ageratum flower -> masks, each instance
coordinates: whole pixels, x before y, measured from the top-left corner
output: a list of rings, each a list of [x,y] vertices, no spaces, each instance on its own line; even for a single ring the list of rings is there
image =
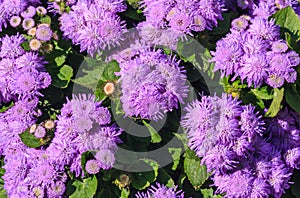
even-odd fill
[[[3,168],[5,169],[5,173],[3,177],[4,181],[4,187],[9,197],[53,197],[54,194],[56,198],[57,197],[62,197],[66,188],[64,183],[66,182],[67,177],[63,170],[58,168],[56,165],[51,163],[48,159],[48,155],[46,151],[42,149],[39,150],[27,148],[21,150],[17,150],[13,153],[5,156],[5,164]]]
[[[24,37],[17,34],[12,36],[6,36],[1,39],[2,43],[0,52],[0,56],[2,59],[0,62],[0,94],[1,92],[0,102],[8,102],[16,98],[23,99],[27,98],[31,99],[35,97],[41,96],[40,90],[44,89],[50,85],[51,81],[51,77],[45,70],[44,66],[46,63],[43,58],[39,57],[37,53],[31,52],[25,52],[21,46],[21,44],[25,41]]]
[[[284,82],[292,83],[296,81],[297,73],[294,68],[299,64],[300,60],[299,56],[296,52],[289,50],[286,44],[284,44],[280,38],[280,27],[274,24],[274,20],[269,21],[261,17],[256,17],[250,20],[250,25],[244,21],[249,17],[243,16],[234,20],[232,25],[231,32],[224,38],[218,41],[217,44],[216,51],[211,53],[214,57],[210,60],[215,63],[214,71],[221,71],[222,76],[233,76],[233,80],[239,77],[244,82],[245,80],[249,88],[252,86],[257,87],[261,86],[265,83],[275,88],[283,86]],[[238,28],[237,24],[240,24],[240,28]]]
[[[50,27],[46,24],[41,24],[41,26],[40,24],[36,30],[36,38],[42,41],[49,41],[52,37],[53,33]]]
[[[149,187],[148,191],[146,192],[139,192],[135,195],[136,197],[137,198],[183,198],[184,196],[184,192],[180,191],[182,190],[177,190],[177,186],[169,188],[168,188],[165,186],[158,183],[156,183],[156,186],[153,185]]]
[[[296,0],[286,0],[288,1],[282,0],[265,0],[263,1],[259,1],[259,3],[253,4],[252,9],[253,10],[251,14],[256,17],[262,18],[266,19],[277,11],[286,7],[291,6],[298,15],[300,15],[300,5],[298,1]]]
[[[34,17],[35,13],[36,15],[36,11],[35,7],[31,6],[29,6],[26,10],[21,13],[21,16],[24,18],[30,18]]]
[[[47,150],[49,153],[49,160],[58,165],[59,167],[70,166],[71,171],[75,172],[76,176],[79,176],[83,174],[83,170],[81,168],[81,163],[80,158],[83,153],[90,150],[102,152],[101,156],[95,155],[95,161],[97,161],[97,167],[95,166],[94,161],[90,161],[86,166],[86,170],[93,174],[97,172],[98,168],[108,169],[112,167],[114,163],[114,154],[117,148],[117,143],[121,142],[118,137],[121,133],[121,129],[120,129],[114,125],[110,125],[110,117],[108,109],[100,106],[102,103],[94,102],[96,97],[88,95],[82,95],[78,96],[74,96],[73,99],[68,101],[61,110],[61,114],[58,119],[56,126],[55,136]],[[108,155],[104,153],[103,150],[107,150]],[[106,166],[102,166],[103,163]]]
[[[126,8],[122,1],[118,1],[96,0],[91,1],[87,0],[80,0],[70,8],[72,10],[68,13],[63,13],[60,19],[60,27],[63,32],[65,37],[72,40],[73,44],[79,44],[81,51],[86,51],[91,55],[93,55],[101,50],[117,45],[120,40],[122,35],[125,31],[125,24],[121,20],[117,13],[125,10]]]
[[[199,157],[203,157],[201,162],[206,165],[208,170],[213,173],[212,177],[218,193],[225,193],[229,197],[239,197],[243,198],[252,197],[266,197],[270,196],[279,197],[291,186],[289,182],[294,168],[299,168],[300,156],[300,147],[299,136],[300,123],[299,114],[293,112],[287,109],[281,112],[274,118],[263,121],[262,116],[255,112],[254,107],[250,105],[242,106],[239,101],[223,94],[222,98],[202,96],[202,101],[193,101],[186,109],[187,113],[184,116],[181,122],[183,127],[187,129],[187,133],[189,141],[189,147],[194,150]]]
[[[276,117],[268,120],[269,125],[267,129],[272,136],[271,137],[270,142],[277,148],[284,153],[293,151],[292,150],[292,149],[300,147],[300,115],[295,112],[286,108],[282,111],[280,111]]]
[[[0,114],[0,133],[1,137],[0,142],[0,155],[5,155],[5,153],[9,152],[9,145],[16,144],[17,144],[21,147],[25,145],[21,142],[19,135],[19,134],[23,132],[35,122],[36,120],[37,115],[38,115],[36,107],[38,103],[38,102],[37,98],[33,100],[21,100],[17,102],[9,109],[3,113]]]
[[[186,84],[186,76],[182,67],[179,66],[179,62],[174,58],[166,56],[159,50],[151,50],[149,47],[143,46],[136,47],[132,46],[135,53],[131,54],[125,59],[116,57],[120,64],[121,71],[118,74],[120,77],[122,97],[121,98],[122,105],[125,112],[126,116],[140,117],[145,119],[158,120],[162,118],[163,114],[175,108],[178,108],[178,103],[183,103],[183,100],[187,95],[188,90]],[[124,51],[132,50],[130,49],[125,49]]]
[[[24,11],[23,15],[26,17],[27,17],[27,12],[24,10],[28,9],[26,8],[30,9],[29,10],[31,16],[32,11],[32,9],[31,7],[29,8],[27,7],[31,6],[31,5],[34,6],[41,3],[40,2],[39,0],[13,0],[15,1],[9,0],[2,0],[0,4],[0,32],[2,32],[2,28],[4,27],[5,29],[7,26],[7,22],[14,16],[18,16]]]
[[[222,20],[222,12],[225,11],[225,1],[211,0],[202,0],[198,1],[194,0],[193,1],[179,0],[174,1],[168,0],[150,1],[152,0],[143,0],[141,4],[144,9],[143,11],[146,17],[146,22],[150,24],[155,27],[164,28],[170,28],[175,31],[182,33],[186,33],[191,34],[193,30],[197,32],[206,29],[210,30],[217,25],[217,20]]]
[[[21,18],[18,16],[15,16],[11,17],[10,21],[10,25],[13,27],[15,27],[19,26],[21,22]]]
[[[24,30],[28,30],[34,27],[35,23],[33,19],[31,18],[27,18],[23,20],[22,25],[22,26]]]

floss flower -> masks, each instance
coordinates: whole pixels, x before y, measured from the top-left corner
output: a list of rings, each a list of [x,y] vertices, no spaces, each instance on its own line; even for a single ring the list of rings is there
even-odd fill
[[[133,48],[125,49],[121,54],[127,50],[134,52],[124,59],[121,56],[116,58],[120,64],[121,70],[118,74],[120,77],[122,95],[121,100],[125,114],[128,116],[140,117],[145,119],[158,120],[162,118],[164,113],[171,111],[175,108],[178,108],[178,104],[183,102],[183,100],[187,95],[188,90],[186,84],[186,76],[183,69],[175,58],[169,57],[165,55],[159,50],[152,50],[148,47],[141,46],[137,47],[132,46]]]
[[[202,96],[201,102],[197,101],[192,102],[186,109],[187,113],[182,120],[182,126],[186,128],[189,141],[189,147],[196,152],[197,156],[202,157],[202,163],[206,164],[208,170],[213,172],[212,178],[217,189],[216,193],[226,193],[226,197],[265,197],[269,196],[280,197],[290,186],[289,182],[294,168],[299,168],[299,125],[299,115],[287,109],[279,113],[277,117],[264,121],[251,105],[247,105],[243,106],[238,100],[223,94],[222,98],[207,96]]]
[[[0,4],[0,11],[1,15],[0,20],[0,32],[2,32],[3,27],[6,28],[7,26],[7,22],[14,16],[19,16],[22,12],[22,16],[26,17],[27,19],[27,16],[31,16],[33,12],[35,13],[33,6],[40,4],[40,1],[38,0],[19,0],[15,1],[7,0],[2,0]]]
[[[27,148],[23,148],[15,151],[15,153],[6,156],[5,159],[6,163],[4,167],[5,171],[3,178],[5,182],[4,187],[9,197],[62,197],[65,191],[65,184],[67,177],[63,170],[58,168],[59,167],[52,163],[48,159],[48,155],[43,149],[39,150]]]
[[[91,55],[93,55],[101,50],[104,50],[105,48],[117,45],[120,40],[122,35],[125,31],[125,27],[124,22],[121,22],[121,18],[116,14],[125,10],[126,8],[122,1],[115,2],[111,1],[93,0],[94,1],[83,0],[79,0],[77,3],[71,6],[71,11],[68,13],[63,13],[60,19],[60,27],[63,32],[65,37],[69,39],[75,44],[80,45],[81,52],[86,50]]]
[[[1,102],[8,102],[15,98],[22,99],[28,98],[30,99],[36,97],[41,96],[40,90],[44,89],[51,84],[51,79],[50,75],[46,72],[44,66],[46,62],[34,52],[25,52],[21,46],[21,45],[25,40],[22,35],[17,34],[12,36],[6,36],[1,39],[2,44],[0,52],[0,56],[2,59],[0,62],[0,75],[1,79],[0,84]]]
[[[233,21],[231,31],[226,37],[218,41],[217,44],[216,51],[211,53],[214,57],[210,60],[215,63],[214,71],[220,71],[223,76],[233,76],[233,80],[238,77],[243,81],[247,81],[248,87],[252,86],[257,87],[261,86],[265,83],[275,88],[282,87],[285,81],[290,83],[295,82],[297,75],[295,68],[300,62],[299,55],[293,51],[287,49],[287,45],[280,39],[280,27],[274,24],[274,20],[269,21],[265,19],[257,17],[248,21],[246,21],[248,17],[243,16]]]
[[[136,194],[136,198],[183,198],[184,196],[184,192],[180,191],[182,190],[177,190],[177,186],[171,188],[167,188],[167,187],[158,183],[155,185],[153,185],[149,187],[147,192],[139,192]]]
[[[74,172],[76,176],[80,176],[84,173],[81,167],[81,163],[80,158],[83,153],[87,151],[98,151],[107,150],[112,156],[110,157],[103,157],[109,155],[102,155],[104,152],[98,157],[99,153],[95,155],[96,159],[88,162],[86,165],[86,170],[92,174],[96,174],[100,168],[108,169],[112,167],[114,163],[114,154],[117,148],[117,144],[121,140],[117,137],[121,134],[122,130],[115,126],[110,124],[110,114],[107,108],[101,107],[101,103],[95,102],[95,97],[88,95],[81,95],[79,96],[74,96],[73,99],[68,101],[61,110],[61,114],[58,118],[56,125],[55,136],[47,150],[49,153],[49,160],[61,167],[70,166],[72,171]],[[113,160],[109,162],[105,161],[109,158]],[[105,164],[107,166],[102,166],[101,164]]]
[[[215,26],[217,25],[217,20],[222,20],[222,12],[225,11],[225,2],[216,0],[202,0],[198,1],[194,0],[193,1],[177,0],[176,1],[166,0],[153,1],[149,0],[143,0],[141,4],[144,9],[143,11],[146,17],[146,22],[156,27],[165,28],[170,28],[175,31],[189,34],[193,31],[198,32],[207,29],[211,30]]]

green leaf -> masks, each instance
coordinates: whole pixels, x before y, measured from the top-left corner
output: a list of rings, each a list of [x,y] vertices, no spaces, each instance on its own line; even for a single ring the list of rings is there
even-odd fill
[[[98,183],[96,176],[95,175],[92,177],[88,177],[90,178],[83,179],[83,181],[75,180],[72,185],[76,187],[76,189],[74,193],[69,196],[71,198],[93,198],[95,194],[97,189]]]
[[[188,145],[187,147],[188,141],[187,134],[185,133],[180,133],[182,134],[178,133],[174,133],[174,134],[176,137],[178,139],[183,143],[185,151],[187,148],[188,150]]]
[[[181,59],[185,61],[194,64],[192,65],[201,70],[203,69],[202,66],[203,65],[202,58],[203,54],[205,50],[203,46],[197,41],[195,39],[189,38],[190,39],[186,40],[179,39],[177,45],[177,50],[176,50]]]
[[[212,79],[214,78],[215,72],[213,72],[214,67],[214,63],[208,61],[212,58],[212,57],[209,50],[207,49],[205,49],[205,51],[203,55],[201,56],[203,61],[203,71],[207,72],[208,76]]]
[[[280,26],[287,29],[291,32],[299,36],[300,36],[300,20],[298,16],[295,12],[294,9],[289,6],[288,7],[281,9],[270,17],[275,19],[275,23]]]
[[[49,24],[50,26],[51,22],[51,17],[50,17],[46,15],[47,16],[43,16],[40,20],[41,23]]]
[[[90,71],[85,70],[86,75],[83,76],[73,80],[76,83],[80,85],[93,90],[97,87],[99,79],[100,79],[104,68],[96,68],[93,70],[88,70]]]
[[[61,72],[58,74],[59,79],[68,81],[68,83],[71,79],[73,75],[73,71],[72,67],[71,67],[67,65],[63,65],[65,66],[61,67],[59,71]]]
[[[121,191],[121,197],[119,198],[128,198],[130,193],[130,191],[125,189],[124,187]]]
[[[142,121],[143,123],[146,127],[150,133],[151,135],[151,142],[154,143],[158,143],[162,141],[162,138],[161,137],[155,129],[149,124],[144,120]]]
[[[186,150],[185,154],[184,163],[184,171],[186,174],[188,179],[193,186],[195,190],[199,190],[200,188],[209,177],[211,175],[208,173],[205,165],[201,165],[200,158],[196,156],[194,152],[190,150]]]
[[[127,0],[128,4],[130,5],[135,9],[136,9],[140,6],[139,5],[140,0]]]
[[[286,89],[285,92],[285,99],[286,101],[292,109],[300,113],[300,107],[299,103],[300,99],[300,87],[296,84],[289,84]]]
[[[288,33],[290,32],[285,32],[285,39],[287,43],[287,44],[289,47],[290,48],[295,51],[299,54],[300,54],[300,47],[298,43],[298,41],[300,37],[293,34]]]
[[[12,101],[9,105],[8,103],[8,106],[2,106],[0,109],[0,113],[3,113],[4,112],[14,105],[14,104]]]
[[[201,192],[203,196],[203,198],[221,198],[224,196],[220,195],[215,195],[213,189],[211,188],[207,189],[201,189]]]
[[[55,59],[55,61],[57,66],[61,66],[65,63],[66,59],[66,55],[62,54],[64,55],[57,56]]]
[[[155,164],[150,165],[150,164],[145,162],[146,158],[145,160],[140,160],[132,164],[131,168],[135,168],[137,170],[141,170],[145,169],[149,170],[149,168],[153,169],[152,171],[148,171],[144,172],[133,173],[132,181],[131,183],[132,187],[138,190],[142,190],[150,186],[151,183],[155,181],[158,174],[158,167],[155,167]]]
[[[26,41],[21,44],[22,48],[26,51],[30,51],[31,49],[28,41]]]
[[[280,90],[277,88],[275,88],[274,91],[274,97],[270,106],[266,114],[269,117],[275,117],[280,110],[282,99],[283,101],[284,89],[285,88],[281,88]]]
[[[164,184],[168,187],[173,187],[175,185],[174,181],[170,175],[169,175],[165,169],[161,168],[160,167],[158,175],[157,180],[159,183]]]
[[[134,1],[138,1],[136,0],[131,0],[132,4],[129,4],[133,6],[131,7],[132,6],[128,6],[126,11],[122,13],[125,16],[132,19],[137,21],[141,21],[144,20],[144,16],[141,14],[137,12],[138,11],[133,8],[136,6]]]
[[[30,129],[28,129],[23,132],[24,133],[19,134],[19,136],[24,144],[31,148],[37,148],[41,146],[42,144],[42,142],[32,134],[30,133],[29,132]]]
[[[182,152],[182,148],[168,148],[168,150],[171,154],[173,159],[173,164],[172,169],[174,172],[177,168],[179,164],[180,160],[181,152]]]
[[[150,159],[144,159],[143,161],[148,164],[152,167],[155,174],[155,180],[158,175],[159,164],[155,161]]]
[[[264,87],[257,89],[251,89],[251,92],[256,96],[261,99],[268,100],[273,99],[273,94],[269,91],[267,86],[264,86]]]
[[[5,190],[3,189],[1,190],[0,191],[0,198],[7,198],[8,197]]]
[[[115,72],[119,72],[120,70],[120,69],[119,65],[117,61],[113,60],[114,61],[110,61],[105,68],[103,73],[102,80],[109,81],[114,81],[118,79],[119,77],[118,78],[115,74]]]

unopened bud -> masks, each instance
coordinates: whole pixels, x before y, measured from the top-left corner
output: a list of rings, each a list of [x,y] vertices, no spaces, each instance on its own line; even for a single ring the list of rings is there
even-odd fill
[[[104,87],[104,91],[106,95],[110,95],[114,92],[115,88],[115,87],[114,83],[110,82],[108,82]]]
[[[50,120],[49,120],[45,122],[44,126],[45,128],[51,130],[49,129],[53,129],[55,125],[54,121]]]

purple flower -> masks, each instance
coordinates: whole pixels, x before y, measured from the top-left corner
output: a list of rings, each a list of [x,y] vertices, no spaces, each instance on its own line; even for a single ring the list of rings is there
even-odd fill
[[[25,40],[23,36],[19,34],[11,36],[6,35],[6,36],[1,38],[1,44],[0,57],[3,58],[15,58],[21,55],[25,52],[21,46],[21,45]]]
[[[85,167],[86,171],[90,174],[96,174],[100,171],[100,167],[98,161],[96,160],[88,160],[86,163]]]
[[[46,129],[44,127],[40,126],[38,126],[35,131],[34,133],[35,137],[40,138],[41,138],[45,137],[46,133]]]
[[[10,21],[10,25],[13,27],[15,27],[19,26],[21,22],[21,18],[18,16],[15,16],[11,17]]]
[[[295,82],[297,78],[297,73],[294,68],[299,64],[300,60],[299,56],[296,52],[288,50],[288,46],[280,40],[280,30],[279,26],[275,25],[273,20],[268,21],[268,19],[256,16],[257,17],[251,18],[248,16],[242,16],[239,18],[234,20],[232,23],[231,33],[227,34],[227,36],[217,42],[216,51],[211,53],[214,57],[210,60],[215,63],[214,71],[221,71],[222,76],[232,76],[234,81],[238,76],[242,80],[247,82],[248,87],[257,87],[261,86],[265,83],[275,88],[283,86],[284,82],[286,81],[290,83]],[[249,20],[251,22],[249,26],[247,24]],[[237,27],[240,22],[241,28]]]
[[[245,30],[248,26],[249,23],[247,19],[243,16],[240,17],[235,19],[234,19],[231,24],[232,25],[232,29],[234,29],[238,31],[240,31]]]
[[[280,38],[280,30],[276,24],[275,26],[275,23],[273,19],[272,18],[269,22],[265,19],[254,18],[252,21],[252,23],[249,28],[249,33],[263,39],[273,41],[279,38]]]
[[[113,167],[115,160],[114,153],[111,151],[106,149],[104,150],[100,150],[96,153],[95,158],[97,161],[99,165],[102,169],[107,170]]]
[[[272,195],[279,198],[289,186],[289,180],[294,168],[299,168],[300,123],[299,114],[286,110],[279,113],[275,118],[271,118],[265,121],[255,110],[251,105],[242,106],[239,101],[223,94],[222,98],[207,96],[202,96],[202,101],[193,101],[185,110],[188,112],[183,117],[181,123],[183,127],[187,129],[187,134],[189,141],[189,147],[196,152],[196,155],[202,158],[201,162],[206,165],[208,171],[211,171],[213,175],[214,185],[217,186],[217,192],[224,193],[229,197],[264,197]]]
[[[44,149],[39,149],[41,150],[26,148],[22,150],[10,155],[5,155],[5,173],[3,177],[5,183],[4,187],[9,197],[10,196],[24,196],[28,197],[33,196],[39,197],[47,194],[50,195],[62,195],[65,189],[66,175],[63,171],[59,169],[53,164],[49,163],[47,153]],[[60,191],[55,194],[55,188]]]
[[[61,25],[61,29],[66,37],[72,40],[73,44],[79,44],[81,51],[87,50],[90,55],[93,55],[101,50],[104,50],[105,48],[118,45],[122,35],[125,31],[125,24],[121,21],[119,16],[117,16],[117,12],[123,12],[126,8],[121,0],[113,3],[109,1],[99,1],[95,2],[91,1],[79,1],[71,7],[71,11],[68,13],[63,13],[60,19]]]
[[[258,87],[262,85],[264,81],[264,80],[267,76],[268,63],[264,55],[262,54],[256,54],[258,55],[244,56],[243,57],[242,62],[242,66],[238,72],[239,76],[241,77],[242,81],[245,79],[247,80],[248,87],[251,87],[251,85],[254,85],[254,87]]]
[[[222,76],[227,76],[232,74],[240,68],[241,60],[242,55],[243,56],[244,52],[242,49],[241,39],[241,35],[237,33],[230,33],[232,34],[228,34],[226,38],[219,40],[217,43],[216,51],[215,52],[211,52],[214,57],[210,60],[216,63],[215,64],[214,71],[220,70],[222,74]]]
[[[45,9],[43,6],[39,6],[36,8],[36,12],[41,15],[46,15],[47,13],[46,7]]]
[[[36,31],[36,38],[42,41],[49,41],[52,37],[53,33],[51,29],[48,25],[44,24],[40,25],[39,25]]]
[[[36,14],[36,10],[35,7],[31,6],[28,6],[30,7],[27,7],[27,9],[21,13],[21,16],[24,18],[31,18]]]
[[[48,193],[50,196],[50,197],[54,196],[52,197],[62,196],[66,190],[66,185],[61,181],[57,181],[59,182],[56,182],[52,184],[51,185],[51,186]]]
[[[82,172],[80,158],[84,152],[91,150],[102,153],[95,156],[97,160],[97,169],[102,168],[107,169],[111,168],[114,161],[114,157],[113,155],[117,148],[117,145],[120,141],[118,137],[122,131],[114,125],[109,125],[108,119],[111,115],[105,115],[110,113],[107,108],[101,106],[101,103],[95,102],[95,97],[90,95],[80,95],[78,96],[73,96],[73,99],[68,101],[61,110],[61,114],[58,118],[56,125],[55,136],[47,149],[51,161],[62,168],[65,166],[70,166],[71,171],[75,172],[77,176],[82,175]],[[93,160],[85,166],[90,166],[91,170],[87,167],[86,170],[92,174],[95,167]],[[101,152],[98,150],[103,150],[104,148],[106,152]]]
[[[273,42],[272,45],[272,51],[276,53],[282,53],[287,51],[288,49],[287,43],[286,45],[283,41],[278,40],[278,41]]]
[[[121,89],[122,94],[121,99],[122,105],[125,112],[126,116],[130,116],[139,117],[147,119],[158,120],[162,118],[164,113],[170,111],[174,108],[178,108],[178,103],[183,103],[183,98],[187,97],[186,76],[183,70],[176,59],[162,54],[159,50],[157,51],[151,50],[147,47],[140,47],[137,51],[135,56],[131,60],[125,61],[119,60],[121,69],[118,75],[120,75]]]
[[[153,1],[149,0],[143,0],[141,5],[144,9],[144,13],[146,17],[146,22],[154,26],[160,28],[169,28],[175,31],[189,34],[193,31],[202,31],[205,29],[212,29],[212,27],[217,25],[217,20],[222,20],[222,12],[225,11],[225,1],[209,0],[203,0],[197,1],[195,0],[187,2],[183,0],[180,0],[175,2],[168,0]]]
[[[158,183],[156,183],[156,186],[153,185],[149,187],[148,191],[146,192],[139,192],[135,195],[136,197],[137,198],[174,198],[182,198],[184,197],[184,193],[180,190],[177,190],[177,186],[171,187],[172,188],[167,188],[167,187]]]
[[[32,28],[35,24],[34,20],[31,18],[27,18],[25,19],[24,19],[22,23],[22,28],[23,26],[24,30],[28,30]]]
[[[254,177],[250,174],[245,171],[237,171],[229,175],[216,175],[213,177],[214,183],[218,186],[217,191],[219,193],[226,193],[226,196],[231,197],[250,197],[251,194],[252,184]]]

